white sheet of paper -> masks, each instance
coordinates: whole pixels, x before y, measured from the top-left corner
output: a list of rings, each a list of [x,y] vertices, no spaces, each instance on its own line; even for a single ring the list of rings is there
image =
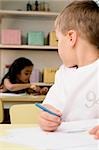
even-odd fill
[[[76,121],[78,122],[61,123],[63,124],[59,127],[57,131],[53,132],[46,132],[42,131],[39,127],[33,128],[21,128],[13,129],[9,130],[9,131],[8,135],[7,135],[0,137],[0,141],[5,141],[11,143],[22,145],[34,148],[40,150],[71,150],[72,148],[75,150],[82,150],[80,149],[84,150],[84,147],[90,147],[90,150],[93,146],[93,150],[98,150],[99,147],[98,146],[99,143],[98,140],[94,140],[94,139],[90,134],[89,136],[88,131],[74,133],[74,128],[76,132],[78,128],[79,125],[80,127],[80,131],[84,125],[84,128],[86,124],[86,130],[95,125],[97,121],[89,121],[90,125],[90,126],[83,121],[80,122]],[[69,132],[71,128],[72,132],[73,130],[73,134],[71,131],[71,133],[67,132],[67,128]]]
[[[57,129],[60,130],[62,132],[63,131],[64,132],[71,133],[75,133],[80,132],[87,131],[94,127],[95,125],[99,125],[99,119],[92,119],[90,120],[85,120],[77,121],[67,122],[63,122],[59,128]]]

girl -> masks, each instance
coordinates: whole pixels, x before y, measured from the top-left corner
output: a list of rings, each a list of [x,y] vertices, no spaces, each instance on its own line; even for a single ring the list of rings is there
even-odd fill
[[[40,87],[39,87],[34,84],[30,84],[30,81],[29,81],[31,73],[33,68],[33,63],[28,59],[23,57],[19,57],[21,58],[16,59],[12,64],[10,67],[8,72],[3,78],[0,85],[0,92],[11,93],[13,93],[18,94],[27,92],[28,93],[29,89],[33,90],[30,92],[33,93],[33,91],[39,93],[40,93],[40,89],[41,91]],[[43,92],[47,93],[46,92],[48,91],[45,87],[43,90]]]

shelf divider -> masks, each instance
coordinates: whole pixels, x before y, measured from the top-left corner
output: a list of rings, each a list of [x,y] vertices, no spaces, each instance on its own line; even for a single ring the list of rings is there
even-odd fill
[[[38,46],[26,45],[4,45],[0,44],[0,49],[5,49],[3,50],[8,49],[17,49],[18,50],[23,49],[28,50],[26,49],[33,50],[56,50],[59,48],[52,46],[47,46],[49,45],[45,46],[47,45],[42,46]]]
[[[10,10],[0,10],[0,17],[8,17],[21,16],[19,17],[23,16],[26,17],[26,16],[30,17],[28,16],[35,16],[38,17],[36,16],[41,17],[57,17],[59,13],[57,12],[50,12],[36,11],[24,11]]]

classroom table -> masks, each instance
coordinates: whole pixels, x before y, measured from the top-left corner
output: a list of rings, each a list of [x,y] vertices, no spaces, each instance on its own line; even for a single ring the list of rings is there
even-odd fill
[[[29,103],[42,102],[44,100],[45,96],[46,95],[37,95],[37,96],[25,94],[14,94],[0,93],[0,100],[2,101],[4,108],[8,108],[8,109],[14,104],[23,104],[28,103],[31,104]]]
[[[20,128],[24,129],[25,127],[25,130],[29,130],[30,131],[30,135],[32,131],[34,131],[33,133],[35,138],[36,134],[39,134],[41,131],[38,130],[38,132],[36,132],[37,130],[35,129],[39,128],[39,125],[35,124],[0,124],[0,138],[3,136],[7,136],[5,135],[10,136],[8,135],[9,133],[9,128],[10,130],[14,130],[18,129],[20,131]],[[0,139],[0,150],[45,150],[45,149],[41,149],[41,147],[38,148],[40,149],[34,149],[33,147],[29,146],[24,146],[21,144],[16,144],[12,142],[11,144],[11,142],[3,141],[3,143]],[[63,149],[56,149],[59,150],[99,150],[99,149],[98,145],[94,146],[90,145],[82,147],[74,147]],[[55,148],[51,149],[50,148],[48,149],[47,150],[56,150]],[[71,142],[73,142],[72,139],[72,134],[70,134],[71,138]],[[39,139],[40,141],[39,137],[37,140],[38,144],[39,147]],[[90,137],[92,135],[86,134],[86,136]],[[83,136],[84,133],[83,132],[79,135],[82,136]],[[56,140],[58,140],[57,137],[56,135]],[[91,139],[93,139],[92,136]],[[61,143],[61,138],[60,141]],[[20,132],[18,133],[20,134]],[[33,129],[35,130],[32,130]],[[55,141],[55,138],[54,139]],[[66,140],[67,142],[67,139]]]
[[[11,143],[5,142],[1,142],[0,140],[0,150],[37,150],[32,148],[31,148],[24,146]],[[27,128],[26,127],[30,128],[28,127],[33,127],[34,126],[35,128],[35,125],[30,124],[26,125],[27,124],[21,124],[23,125],[19,124],[15,125],[14,123],[14,125],[10,124],[0,124],[0,137],[3,136],[7,134],[9,129],[18,128],[23,127]]]

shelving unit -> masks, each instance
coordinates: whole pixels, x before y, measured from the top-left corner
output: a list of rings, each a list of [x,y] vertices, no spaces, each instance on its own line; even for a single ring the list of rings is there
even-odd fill
[[[57,55],[57,52],[58,48],[53,46],[46,45],[42,46],[26,45],[27,44],[17,45],[6,45],[0,44],[0,60],[1,58],[0,70],[1,74],[0,77],[1,79],[4,73],[4,68],[6,64],[10,64],[16,57],[27,57],[34,61],[35,67],[37,67],[42,73],[42,69],[45,67],[55,67],[59,66],[61,61],[59,59]],[[46,33],[44,34],[47,35],[51,30],[51,28],[55,19],[59,13],[57,12],[52,12],[34,11],[27,11],[9,10],[0,10],[0,23],[1,29],[12,28],[18,29],[22,30],[22,34],[23,32],[25,37],[27,32],[32,30],[37,31],[41,30]],[[5,59],[2,58],[6,57],[5,58]],[[41,63],[41,64],[38,63],[42,62]],[[33,23],[33,28],[32,26]],[[51,53],[52,52],[54,53]]]
[[[33,50],[50,50],[51,51],[59,49],[56,47],[48,46],[44,45],[46,46],[38,46],[24,45],[0,45],[0,49],[7,50],[5,49],[15,50],[13,49],[17,50],[21,50],[19,49],[24,50],[28,50],[26,49]]]
[[[50,18],[50,19],[53,18],[58,17],[56,16],[60,13],[54,12],[50,12],[36,11],[24,11],[10,10],[0,10],[0,18],[2,21],[2,18],[11,17],[46,17],[47,19]],[[25,49],[34,50],[57,50],[57,47],[45,45],[43,46],[39,46],[25,45],[4,45],[0,44],[0,49],[16,49],[14,50],[22,49],[27,50]]]
[[[21,16],[19,17],[25,16],[26,18],[26,16],[30,17],[34,16],[38,17],[36,16],[41,17],[51,17],[49,18],[54,17],[54,18],[60,13],[54,12],[50,12],[36,11],[24,11],[10,10],[0,10],[0,15],[1,19],[3,17],[10,17],[19,16],[17,17]]]

